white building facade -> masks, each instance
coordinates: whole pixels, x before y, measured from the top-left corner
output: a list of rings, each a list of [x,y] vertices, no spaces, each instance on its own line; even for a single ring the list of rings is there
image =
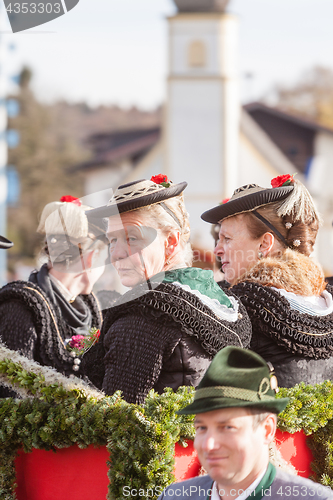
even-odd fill
[[[105,191],[106,185],[114,189],[119,184],[164,173],[174,182],[187,181],[188,186],[185,192],[186,205],[190,216],[192,245],[203,250],[213,250],[213,242],[210,225],[200,220],[200,214],[230,196],[235,188],[248,183],[254,183],[269,187],[271,178],[281,174],[296,172],[295,165],[270,134],[254,120],[248,112],[241,108],[238,89],[238,35],[239,23],[236,17],[224,11],[226,0],[175,0],[179,10],[177,14],[167,19],[169,30],[169,67],[167,81],[167,96],[161,134],[149,151],[139,161],[126,157],[112,166],[100,166],[86,171],[86,195],[100,191],[105,194],[95,195],[93,205],[99,206],[106,202],[111,190]],[[333,185],[333,170],[329,168],[333,160],[333,132],[319,129],[315,133],[310,173],[307,180],[304,172],[298,172],[298,178],[306,183],[317,200],[325,220],[325,225],[318,239],[316,254],[328,275],[333,274],[333,231],[331,227],[333,216],[333,197],[330,190]]]

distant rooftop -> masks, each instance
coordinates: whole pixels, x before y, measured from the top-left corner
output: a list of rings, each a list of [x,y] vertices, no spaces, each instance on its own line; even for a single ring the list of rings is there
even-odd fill
[[[326,127],[322,126],[315,121],[277,108],[268,106],[260,102],[254,102],[244,106],[244,108],[261,128],[270,138],[280,150],[295,166],[298,171],[305,175],[309,170],[315,154],[315,138],[318,133],[323,132],[333,134],[333,130]]]
[[[230,0],[174,0],[179,12],[224,12]]]
[[[252,115],[256,113],[262,112],[293,123],[300,126],[310,130],[317,131],[321,130],[333,134],[333,130],[327,127],[321,125],[314,120],[309,119],[295,113],[289,112],[276,107],[272,107],[260,102],[252,102],[244,106],[245,110]]]
[[[131,159],[134,163],[140,160],[159,140],[161,131],[160,126],[148,129],[135,129],[106,133],[93,134],[87,139],[86,143],[91,150],[93,155],[93,159],[73,167],[73,170],[87,170],[101,167],[102,166],[116,164],[125,159]]]

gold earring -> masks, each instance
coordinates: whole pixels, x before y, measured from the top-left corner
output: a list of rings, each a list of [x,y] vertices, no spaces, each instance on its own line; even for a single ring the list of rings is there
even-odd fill
[[[262,259],[263,258],[263,254],[260,250],[258,253],[258,259]]]

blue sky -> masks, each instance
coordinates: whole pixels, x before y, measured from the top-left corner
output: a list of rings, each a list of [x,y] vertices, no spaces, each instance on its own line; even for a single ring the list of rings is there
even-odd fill
[[[48,101],[63,98],[73,101],[87,101],[90,105],[107,104],[116,104],[127,107],[133,105],[148,109],[164,101],[167,64],[167,29],[166,16],[174,14],[176,10],[172,0],[80,0],[79,4],[65,15],[49,23],[25,32],[9,35],[10,25],[4,21],[1,41],[15,41],[16,50],[10,53],[11,67],[18,68],[23,64],[31,66],[34,72],[34,89],[41,100]],[[252,83],[242,83],[243,101],[261,97],[275,83],[292,83],[308,68],[316,64],[333,67],[333,0],[230,0],[229,11],[239,15],[240,25],[239,73],[241,77],[247,72],[254,73]]]

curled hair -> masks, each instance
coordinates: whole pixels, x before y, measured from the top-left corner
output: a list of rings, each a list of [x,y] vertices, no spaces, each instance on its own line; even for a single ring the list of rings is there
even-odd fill
[[[319,228],[319,220],[315,213],[309,213],[304,221],[296,219],[293,213],[282,216],[277,215],[281,203],[277,202],[258,208],[257,212],[270,222],[282,235],[286,240],[288,247],[301,253],[308,256],[312,253]],[[267,232],[272,232],[264,223],[258,219],[250,212],[244,214],[248,230],[253,239],[258,239]]]
[[[84,255],[89,250],[100,250],[107,245],[107,239],[105,235],[106,225],[103,220],[97,221],[89,217],[89,212],[91,208],[87,205],[77,204],[70,202],[57,201],[48,203],[43,209],[37,230],[40,234],[45,234],[45,239],[44,246],[40,253],[40,257],[47,256],[50,265],[56,264],[67,269]]]
[[[163,231],[164,234],[168,234],[170,231],[175,230],[180,231],[180,243],[182,251],[182,256],[186,265],[191,267],[193,258],[193,254],[190,242],[190,230],[189,215],[185,206],[183,194],[178,195],[163,201],[163,202],[171,212],[175,215],[179,222],[179,224],[159,203],[136,210],[143,214],[147,214],[153,226]]]

